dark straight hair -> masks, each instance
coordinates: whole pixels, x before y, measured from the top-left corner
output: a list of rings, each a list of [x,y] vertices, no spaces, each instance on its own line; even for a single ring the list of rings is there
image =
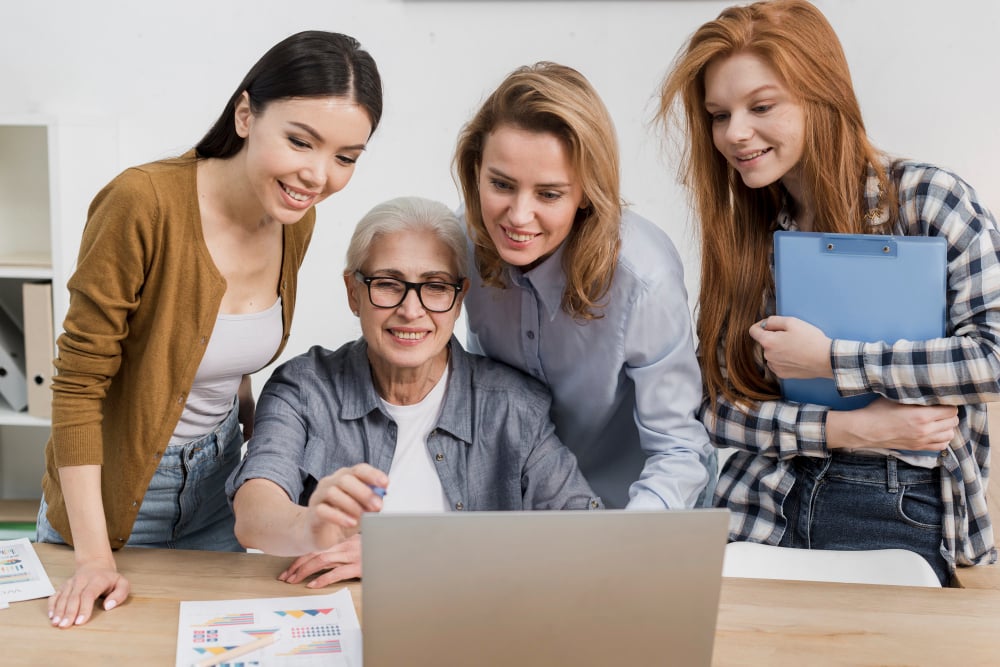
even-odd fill
[[[382,113],[382,84],[375,62],[369,53],[361,48],[357,40],[344,34],[322,31],[305,31],[293,35],[276,44],[252,67],[228,102],[220,117],[196,146],[197,156],[204,158],[230,158],[243,148],[244,138],[237,134],[235,127],[235,109],[244,91],[248,94],[251,110],[256,114],[261,113],[270,102],[281,99],[315,97],[341,97],[353,100],[365,109],[370,119],[373,133],[377,127]]]

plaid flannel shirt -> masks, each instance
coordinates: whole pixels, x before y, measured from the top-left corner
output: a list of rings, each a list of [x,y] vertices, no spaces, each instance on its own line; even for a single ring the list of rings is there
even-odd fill
[[[997,557],[985,493],[990,468],[986,403],[1000,400],[1000,232],[993,216],[979,201],[975,191],[957,176],[933,166],[900,160],[888,166],[898,186],[899,214],[893,235],[943,236],[948,242],[948,317],[946,337],[927,341],[901,341],[894,344],[833,340],[831,356],[835,382],[842,396],[875,392],[893,400],[911,404],[944,404],[957,406],[960,424],[948,449],[941,455],[941,496],[943,504],[942,551],[952,566],[995,562]],[[720,474],[714,503],[731,509],[730,539],[779,544],[787,524],[781,508],[794,483],[793,461],[796,456],[828,457],[824,434],[828,407],[780,400],[736,404],[720,396],[714,408],[704,401],[700,415],[715,446],[735,448]],[[880,208],[878,182],[873,173],[867,178],[866,197],[873,225],[887,220],[886,212]],[[790,231],[798,228],[786,210],[781,211],[776,226]],[[765,295],[765,315],[774,314],[774,294]]]

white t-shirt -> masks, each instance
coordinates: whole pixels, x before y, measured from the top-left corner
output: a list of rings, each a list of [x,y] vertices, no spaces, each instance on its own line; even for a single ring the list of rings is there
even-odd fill
[[[450,363],[442,377],[424,399],[413,405],[402,406],[390,404],[380,397],[381,406],[397,425],[397,438],[395,450],[388,475],[391,483],[383,500],[383,512],[445,512],[448,504],[435,464],[427,448],[426,440],[438,421],[445,394],[450,368]]]

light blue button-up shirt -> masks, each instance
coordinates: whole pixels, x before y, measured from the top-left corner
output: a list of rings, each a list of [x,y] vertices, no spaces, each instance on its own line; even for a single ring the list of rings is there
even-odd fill
[[[584,475],[608,507],[649,508],[692,508],[714,473],[714,457],[705,429],[695,416],[702,397],[701,375],[695,355],[690,317],[679,254],[665,233],[649,221],[629,211],[623,213],[621,252],[601,320],[576,321],[560,308],[566,280],[562,267],[562,248],[528,273],[508,266],[508,289],[484,288],[476,275],[465,301],[469,326],[469,347],[524,371],[548,385],[554,397],[551,413],[559,438],[575,453]]]

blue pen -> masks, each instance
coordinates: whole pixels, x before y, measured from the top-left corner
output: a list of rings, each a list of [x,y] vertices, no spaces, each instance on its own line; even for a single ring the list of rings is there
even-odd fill
[[[373,485],[369,485],[369,488],[377,495],[381,498],[385,496],[387,491],[384,487],[377,486]]]

